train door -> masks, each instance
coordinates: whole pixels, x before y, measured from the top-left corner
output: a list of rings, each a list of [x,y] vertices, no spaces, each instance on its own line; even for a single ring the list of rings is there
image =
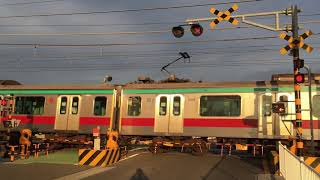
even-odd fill
[[[182,133],[183,131],[183,113],[184,97],[181,95],[160,95],[156,98],[155,113],[155,125],[154,130],[155,132],[168,133]]]
[[[273,97],[271,93],[264,93],[266,94],[261,94],[259,97],[259,128],[258,126],[259,135],[266,136],[272,136],[274,133],[274,124],[272,111],[272,107]]]
[[[55,127],[56,130],[79,130],[79,120],[80,116],[79,114],[80,108],[80,96],[78,96],[74,95],[70,96],[63,95],[58,98],[57,110],[56,114]]]

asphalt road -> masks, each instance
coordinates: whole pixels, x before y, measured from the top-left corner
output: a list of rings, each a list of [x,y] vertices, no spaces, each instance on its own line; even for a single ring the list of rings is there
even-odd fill
[[[13,163],[0,163],[0,179],[8,179],[12,180],[16,179],[33,180],[47,180],[52,179],[67,180],[71,179],[102,180],[108,179],[117,180],[178,180],[182,179],[199,180],[209,180],[213,179],[218,180],[228,180],[233,179],[242,180],[265,180],[274,179],[274,177],[271,178],[262,158],[242,158],[239,156],[222,156],[209,153],[202,156],[195,156],[185,153],[173,152],[154,155],[147,151],[138,151],[136,152],[130,152],[131,158],[125,159],[109,167],[105,168],[97,167],[93,168],[86,166],[81,166],[70,164],[41,163],[35,162],[25,164]]]
[[[271,179],[264,168],[262,159],[242,158],[235,156],[225,156],[221,157],[220,155],[208,154],[201,156],[193,156],[189,154],[179,153],[168,153],[156,155],[149,153],[144,153],[130,159],[115,164],[113,169],[105,172],[88,177],[86,180],[108,179],[117,180],[178,180],[182,179],[199,180],[209,180],[213,179],[218,180],[233,180],[231,179],[244,180]]]
[[[90,169],[90,167],[65,164],[51,164],[41,163],[19,164],[13,164],[3,163],[1,164],[0,165],[0,179],[5,180],[50,180],[72,174]]]

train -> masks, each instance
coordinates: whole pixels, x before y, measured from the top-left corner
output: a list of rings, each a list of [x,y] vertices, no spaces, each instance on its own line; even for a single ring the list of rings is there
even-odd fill
[[[41,133],[48,138],[58,134],[66,134],[71,136],[82,135],[92,138],[92,129],[99,127],[103,135],[109,128],[118,131],[121,136],[134,137],[179,137],[224,138],[244,140],[252,139],[259,140],[274,140],[289,139],[296,136],[293,122],[295,118],[295,99],[292,75],[274,75],[270,81],[238,82],[193,82],[172,77],[165,81],[157,82],[144,77],[137,82],[118,85],[107,83],[92,85],[23,85],[15,81],[0,81],[0,97],[2,101],[11,96],[12,102],[9,114],[11,119],[16,119],[20,121],[19,126],[12,128],[10,132],[17,132],[25,128],[31,129],[33,133]],[[314,140],[319,141],[320,137],[320,75],[318,74],[313,77],[311,90],[313,129]],[[307,83],[301,85],[303,140],[311,140],[309,96]],[[272,104],[280,102],[285,105],[285,113],[273,113]],[[5,112],[7,104],[1,103],[1,121],[5,122],[8,118],[8,112]],[[0,123],[0,132],[6,133],[8,128],[4,127],[4,123]]]

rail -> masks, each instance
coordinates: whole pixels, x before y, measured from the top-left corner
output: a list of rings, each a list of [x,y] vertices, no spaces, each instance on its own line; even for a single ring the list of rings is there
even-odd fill
[[[289,180],[320,180],[320,174],[315,171],[312,167],[308,166],[305,162],[295,155],[290,152],[286,147],[279,142],[279,151],[280,171],[280,175]]]

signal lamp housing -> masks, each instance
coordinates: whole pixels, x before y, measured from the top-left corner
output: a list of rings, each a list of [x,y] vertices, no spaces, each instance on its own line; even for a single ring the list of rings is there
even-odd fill
[[[199,24],[195,24],[191,25],[191,26],[190,30],[193,35],[197,37],[202,35],[203,31],[203,27]]]
[[[297,68],[303,68],[304,66],[304,60],[302,59],[297,59],[299,60],[294,60],[294,67]]]
[[[184,35],[184,28],[181,26],[176,26],[172,28],[172,34],[175,36],[173,37],[180,38]]]
[[[294,78],[295,83],[304,83],[305,79],[304,74],[301,74],[299,73],[295,75]]]

